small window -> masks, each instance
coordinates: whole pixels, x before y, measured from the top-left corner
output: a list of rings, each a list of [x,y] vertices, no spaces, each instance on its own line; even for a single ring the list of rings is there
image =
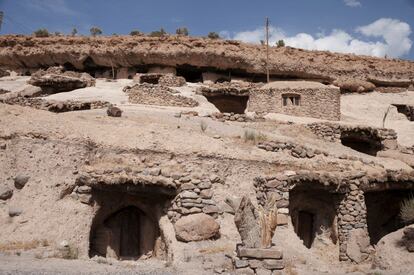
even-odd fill
[[[282,100],[283,106],[300,106],[300,95],[290,94],[283,94],[282,96]]]

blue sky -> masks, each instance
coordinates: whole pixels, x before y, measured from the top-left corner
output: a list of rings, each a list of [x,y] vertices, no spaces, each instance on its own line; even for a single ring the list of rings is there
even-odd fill
[[[74,26],[82,34],[87,34],[92,26],[99,26],[105,34],[128,34],[132,29],[148,32],[164,27],[169,33],[181,26],[186,26],[192,35],[200,36],[212,31],[219,32],[223,37],[257,43],[264,37],[263,29],[264,17],[269,16],[271,23],[271,43],[283,38],[288,45],[308,49],[329,50],[339,52],[351,52],[379,56],[385,55],[414,60],[414,52],[412,48],[414,20],[414,0],[262,0],[220,0],[199,1],[193,0],[117,0],[0,0],[0,9],[6,14],[0,34],[19,33],[30,33],[39,28],[46,28],[50,31],[69,33]]]

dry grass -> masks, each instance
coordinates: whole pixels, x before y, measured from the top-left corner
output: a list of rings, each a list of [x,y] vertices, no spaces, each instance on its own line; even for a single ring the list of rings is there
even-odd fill
[[[34,249],[39,247],[41,246],[45,247],[50,245],[49,244],[47,240],[32,240],[34,241],[25,242],[19,241],[15,242],[11,242],[5,243],[0,244],[0,251],[3,252],[17,250],[25,250],[23,251]]]
[[[247,129],[244,131],[244,135],[243,137],[245,142],[251,142],[255,144],[256,144],[260,142],[266,141],[267,139],[266,135],[260,132],[256,132],[255,130]]]
[[[403,222],[407,224],[409,224],[414,223],[414,195],[411,195],[410,197],[402,202],[400,208],[400,217]]]

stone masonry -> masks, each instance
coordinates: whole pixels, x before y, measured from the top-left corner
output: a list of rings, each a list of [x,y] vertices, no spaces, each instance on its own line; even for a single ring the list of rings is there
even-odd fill
[[[330,120],[340,120],[340,90],[329,86],[313,88],[267,88],[263,87],[259,89],[251,90],[248,105],[248,112],[269,113],[279,113],[296,116],[304,116]],[[298,97],[301,102],[297,105],[290,105],[284,106],[283,101],[283,95],[294,95]]]
[[[368,175],[364,172],[344,173],[321,173],[302,170],[300,171],[287,171],[270,176],[255,178],[254,183],[257,200],[260,205],[264,205],[272,193],[277,195],[278,219],[288,225],[290,197],[289,199],[289,192],[296,187],[305,184],[329,191],[334,194],[338,194],[340,199],[334,206],[338,220],[339,259],[342,261],[350,261],[358,263],[362,262],[368,258],[373,249],[370,245],[368,232],[367,219],[367,211],[364,194],[365,192],[375,190],[381,190],[384,188],[398,187],[402,186],[407,189],[414,188],[414,173],[394,172],[390,171],[385,174],[379,175]]]

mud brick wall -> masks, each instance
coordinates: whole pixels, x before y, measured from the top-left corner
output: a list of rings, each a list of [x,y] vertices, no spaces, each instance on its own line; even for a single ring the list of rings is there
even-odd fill
[[[284,89],[277,89],[271,88],[269,89],[254,89],[250,92],[250,96],[248,104],[248,111],[251,112],[278,113],[297,116],[303,116],[331,120],[340,120],[340,90],[335,88],[329,88],[309,89],[311,88],[292,89],[288,88]],[[300,95],[300,106],[283,106],[282,94],[291,94]]]

